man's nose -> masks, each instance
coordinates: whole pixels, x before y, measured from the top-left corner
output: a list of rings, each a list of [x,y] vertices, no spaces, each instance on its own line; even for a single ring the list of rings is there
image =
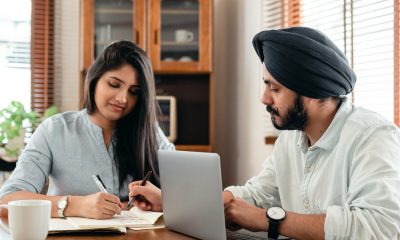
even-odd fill
[[[269,91],[266,88],[266,91],[265,89],[261,98],[261,102],[265,105],[271,105],[273,104],[273,100]]]

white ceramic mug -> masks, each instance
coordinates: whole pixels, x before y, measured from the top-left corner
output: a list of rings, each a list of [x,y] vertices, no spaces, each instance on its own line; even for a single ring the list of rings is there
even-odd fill
[[[184,62],[190,62],[194,60],[189,56],[182,56],[179,60],[179,61]]]
[[[9,228],[11,235],[14,240],[41,240],[45,239],[48,233],[49,228],[49,224],[51,216],[51,201],[45,200],[18,200],[14,201],[10,201],[8,204],[0,205],[0,208],[8,208],[8,220]]]
[[[175,40],[178,42],[192,42],[194,39],[194,33],[187,30],[181,29],[179,29],[175,31]]]

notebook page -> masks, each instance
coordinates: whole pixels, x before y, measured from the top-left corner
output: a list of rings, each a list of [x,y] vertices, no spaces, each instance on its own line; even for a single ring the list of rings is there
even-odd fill
[[[88,228],[111,227],[152,227],[159,217],[162,216],[162,212],[155,212],[141,211],[136,208],[133,208],[129,211],[122,211],[120,215],[115,215],[113,218],[104,220],[91,219],[78,217],[69,217],[67,218],[70,223],[79,228]]]
[[[66,219],[56,218],[51,218],[49,226],[49,234],[54,234],[72,232],[81,232],[86,230],[90,230],[106,232],[115,232],[126,233],[126,228],[124,227],[117,227],[97,228],[93,228],[87,229],[79,228],[72,224]]]

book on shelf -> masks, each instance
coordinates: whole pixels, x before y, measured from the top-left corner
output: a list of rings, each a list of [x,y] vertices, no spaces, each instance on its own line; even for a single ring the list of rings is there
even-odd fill
[[[112,218],[103,220],[93,219],[78,217],[68,217],[64,219],[58,218],[52,218],[50,222],[49,234],[63,233],[68,232],[81,232],[90,231],[113,232],[118,232],[125,233],[127,228],[134,230],[148,229],[163,228],[164,224],[162,216],[163,212],[142,211],[135,207],[134,207],[127,211],[122,211],[120,215],[116,215]]]

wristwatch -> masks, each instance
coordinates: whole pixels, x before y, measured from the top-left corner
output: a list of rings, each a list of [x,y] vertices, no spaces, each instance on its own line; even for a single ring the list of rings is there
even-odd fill
[[[57,212],[59,217],[61,218],[65,218],[64,213],[64,212],[68,205],[68,196],[63,196],[57,203]]]
[[[268,234],[268,238],[271,239],[277,239],[279,235],[279,229],[278,229],[281,222],[285,219],[286,213],[284,209],[280,207],[271,207],[267,210],[266,215],[269,223]]]

